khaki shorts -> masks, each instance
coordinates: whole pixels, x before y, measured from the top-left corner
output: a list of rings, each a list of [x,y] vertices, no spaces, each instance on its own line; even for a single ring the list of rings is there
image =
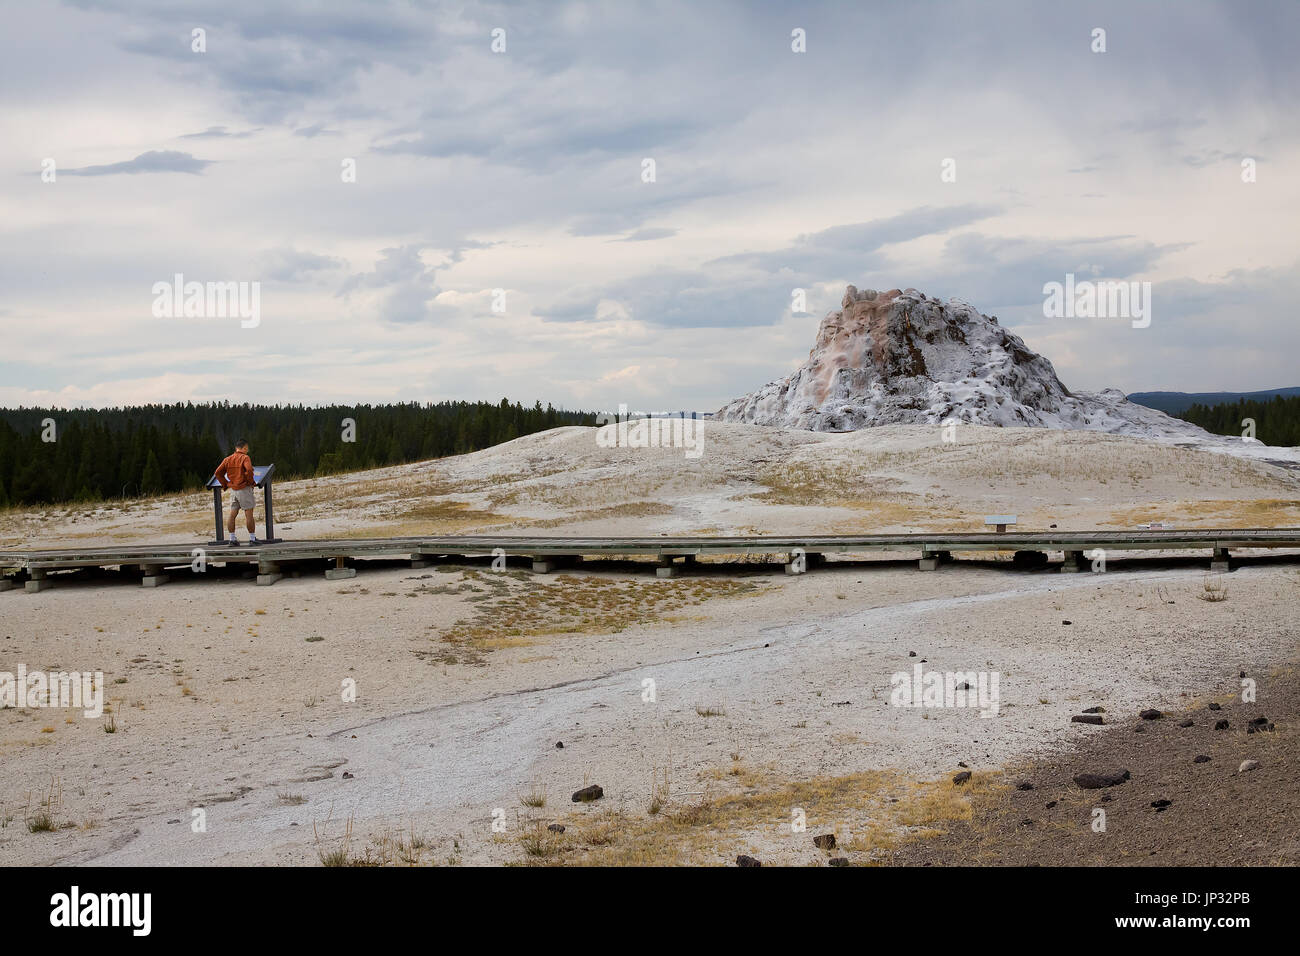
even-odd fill
[[[254,488],[250,487],[238,490],[230,489],[231,501],[231,510],[239,510],[250,511],[254,509],[255,501]]]

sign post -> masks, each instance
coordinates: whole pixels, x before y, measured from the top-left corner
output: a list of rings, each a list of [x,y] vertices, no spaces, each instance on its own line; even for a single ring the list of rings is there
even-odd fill
[[[272,476],[275,464],[254,467],[254,485],[263,489],[265,520],[265,538],[258,543],[278,544],[282,539],[274,537],[273,501],[272,488]],[[222,546],[226,543],[223,530],[222,487],[214,476],[207,482],[207,487],[212,488],[213,492],[216,540],[209,544]]]

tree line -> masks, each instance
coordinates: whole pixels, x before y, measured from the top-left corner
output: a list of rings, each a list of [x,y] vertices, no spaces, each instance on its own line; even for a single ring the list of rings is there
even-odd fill
[[[1213,405],[1194,404],[1177,416],[1216,434],[1242,436],[1246,431],[1245,419],[1253,419],[1255,426],[1254,437],[1266,445],[1290,447],[1300,445],[1300,396],[1276,396],[1269,400],[1245,399]]]
[[[87,501],[200,489],[240,437],[249,441],[254,464],[276,464],[276,479],[299,478],[385,466],[474,451],[560,425],[595,425],[596,413],[562,410],[537,402],[531,408],[503,399],[499,402],[454,402],[312,407],[218,403],[149,405],[101,409],[0,408],[0,507]]]

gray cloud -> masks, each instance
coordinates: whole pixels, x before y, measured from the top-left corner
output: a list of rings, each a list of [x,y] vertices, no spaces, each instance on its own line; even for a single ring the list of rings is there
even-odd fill
[[[150,151],[141,154],[130,160],[111,164],[59,169],[60,175],[85,176],[99,176],[124,174],[163,173],[172,172],[198,175],[214,162],[206,160],[196,159],[191,153],[176,151]]]

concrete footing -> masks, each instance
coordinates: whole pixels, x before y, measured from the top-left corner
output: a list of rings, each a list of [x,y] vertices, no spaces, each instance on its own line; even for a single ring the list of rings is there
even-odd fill
[[[664,579],[670,579],[677,577],[678,569],[674,562],[674,558],[670,556],[660,556],[658,560],[658,565],[656,569],[656,577]]]
[[[556,565],[554,561],[548,559],[534,558],[532,562],[532,573],[543,574],[549,573],[555,569]]]
[[[44,570],[37,569],[29,570],[30,579],[25,582],[24,589],[27,593],[35,593],[46,589],[50,587],[52,583],[47,577]]]
[[[430,557],[423,555],[412,555],[410,562],[410,569],[423,569],[431,566],[434,563]]]
[[[918,565],[918,569],[922,571],[932,571],[937,570],[939,562],[939,558],[927,555],[919,559]]]
[[[1226,573],[1231,571],[1231,561],[1229,551],[1226,549],[1215,548],[1214,550],[1210,566],[1210,571],[1218,573]]]
[[[141,587],[159,587],[169,582],[169,575],[161,574],[147,574],[141,578]]]
[[[354,578],[357,573],[356,568],[338,568],[328,569],[325,573],[326,580],[340,580]]]
[[[1063,573],[1077,573],[1081,570],[1080,566],[1081,552],[1076,550],[1066,550],[1064,553],[1064,562],[1060,570]]]
[[[18,583],[8,578],[2,578],[0,581],[0,592],[18,589]]]
[[[277,562],[267,562],[259,562],[256,583],[259,586],[268,586],[274,584],[283,577],[280,566]]]

